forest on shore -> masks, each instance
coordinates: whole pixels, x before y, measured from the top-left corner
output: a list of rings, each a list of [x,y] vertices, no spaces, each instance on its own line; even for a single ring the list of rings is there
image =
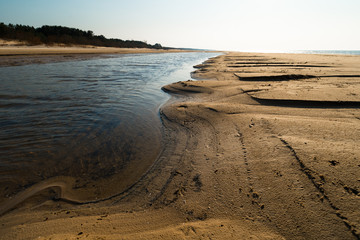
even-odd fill
[[[108,39],[102,35],[96,35],[91,31],[84,31],[79,29],[60,26],[51,26],[45,25],[39,28],[35,28],[31,26],[15,24],[5,24],[0,21],[0,39],[9,40],[17,40],[26,42],[30,45],[38,45],[42,44],[51,45],[57,44],[74,45],[89,45],[107,47],[130,48],[143,48],[164,49],[159,43],[152,45],[143,41],[115,39],[113,38]]]

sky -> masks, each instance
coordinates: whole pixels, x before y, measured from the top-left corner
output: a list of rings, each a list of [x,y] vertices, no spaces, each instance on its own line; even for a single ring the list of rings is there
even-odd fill
[[[91,30],[97,35],[103,35],[108,38],[119,38],[125,40],[135,40],[146,41],[151,44],[159,43],[164,46],[221,50],[250,51],[280,51],[303,50],[360,50],[360,0],[193,0],[0,0],[0,22],[27,25],[38,27],[45,25],[58,25],[77,28],[84,30]]]

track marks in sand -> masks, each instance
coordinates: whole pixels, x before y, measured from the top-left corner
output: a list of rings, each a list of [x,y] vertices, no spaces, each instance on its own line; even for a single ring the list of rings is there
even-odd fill
[[[239,156],[239,160],[243,161],[243,171],[244,175],[242,185],[246,185],[240,191],[250,199],[250,204],[257,207],[256,215],[269,225],[273,226],[285,236],[295,239],[301,239],[305,238],[312,239],[317,235],[318,237],[325,238],[332,236],[351,236],[352,234],[330,206],[321,199],[321,195],[311,182],[306,175],[299,171],[299,163],[294,160],[293,154],[284,144],[274,132],[271,123],[261,116],[254,118],[250,115],[244,114],[235,117],[233,123],[238,132],[237,136],[239,144],[239,149],[242,148],[243,156]],[[333,226],[331,231],[314,234],[328,225]],[[307,229],[313,229],[314,231],[307,232]]]
[[[265,205],[261,203],[261,199],[260,195],[256,192],[254,190],[252,174],[252,172],[247,155],[247,149],[245,143],[244,137],[240,130],[239,126],[234,125],[235,129],[236,129],[237,133],[236,137],[239,138],[240,145],[243,155],[242,157],[245,168],[248,187],[248,193],[246,193],[246,196],[251,199],[251,203],[258,206],[261,210],[264,209]],[[269,217],[270,216],[266,216],[267,219],[271,221]],[[239,189],[240,194],[242,191],[242,189]]]
[[[267,127],[256,114],[263,111],[276,115],[287,114],[291,115],[298,110],[305,114],[303,108],[309,108],[310,104],[318,108],[325,108],[332,113],[339,110],[333,108],[351,108],[351,104],[338,102],[336,98],[323,98],[334,102],[313,102],[295,102],[285,103],[289,107],[295,107],[299,109],[283,108],[275,108],[283,105],[285,101],[261,103],[255,99],[249,99],[255,104],[247,104],[242,96],[261,95],[257,93],[260,86],[262,91],[274,90],[274,87],[288,87],[292,90],[293,85],[303,88],[310,84],[323,84],[343,79],[320,79],[316,76],[332,78],[343,76],[355,77],[358,75],[350,69],[342,69],[334,63],[325,60],[320,58],[308,64],[301,58],[288,61],[282,59],[285,55],[277,59],[256,55],[240,56],[241,54],[220,57],[205,67],[202,76],[206,76],[206,71],[212,76],[218,74],[220,82],[232,80],[231,89],[236,93],[234,84],[245,91],[231,98],[222,92],[225,87],[216,89],[213,95],[205,95],[212,102],[207,105],[217,111],[208,108],[209,112],[220,115],[225,118],[229,118],[237,128],[238,147],[227,147],[226,149],[237,149],[225,152],[221,160],[237,155],[237,161],[243,163],[239,166],[238,173],[240,198],[244,207],[240,212],[247,214],[250,209],[258,217],[264,221],[268,215],[271,222],[266,223],[282,232],[286,236],[294,239],[335,238],[349,238],[353,236],[358,238],[355,227],[346,219],[347,212],[341,212],[337,208],[342,207],[335,197],[331,203],[321,194],[321,188],[327,198],[333,197],[333,193],[326,194],[324,188],[321,184],[328,175],[323,176],[311,171],[310,175],[317,178],[313,180],[302,171],[302,167],[307,168],[304,163],[301,168],[299,155],[295,152],[298,159],[295,158],[291,149],[282,142],[277,132],[273,130],[269,120]],[[266,68],[261,66],[279,60],[290,63],[286,65],[313,65],[302,69],[292,69],[296,66],[287,66],[282,69],[271,67]],[[251,64],[245,68],[232,69],[228,66],[242,61],[257,62],[257,68]],[[221,175],[231,172],[225,167],[217,171],[217,178],[223,181],[229,178]],[[262,209],[255,209],[256,203],[248,204],[247,197],[264,205]],[[246,128],[251,117],[257,118],[256,126]],[[343,194],[351,194],[356,197],[353,190],[348,187]],[[303,100],[313,100],[305,91]],[[234,73],[241,74],[245,81],[241,81]],[[330,67],[325,68],[315,66],[328,64]],[[318,109],[311,109],[309,114],[315,113]],[[292,99],[290,95],[288,100],[302,99],[300,97]],[[357,79],[351,79],[351,83],[356,83]],[[220,188],[224,195],[229,193]],[[218,99],[222,106],[216,104]],[[284,128],[292,126],[283,124]],[[226,162],[232,167],[234,163]],[[223,129],[222,125],[215,128]],[[291,91],[293,95],[299,92]],[[320,97],[314,99],[324,100]],[[313,181],[318,184],[316,187]],[[223,184],[220,180],[219,185]]]
[[[336,207],[334,203],[330,200],[323,187],[321,181],[324,181],[323,177],[314,171],[308,168],[305,164],[299,157],[296,152],[288,142],[282,138],[279,138],[284,145],[288,148],[298,163],[300,167],[300,169],[308,178],[319,192],[321,194],[322,198],[320,199],[324,199],[335,212],[338,217],[343,221],[346,226],[357,239],[360,239],[360,231],[353,225],[349,222],[347,217],[343,215],[338,207]],[[315,180],[320,179],[320,183]]]

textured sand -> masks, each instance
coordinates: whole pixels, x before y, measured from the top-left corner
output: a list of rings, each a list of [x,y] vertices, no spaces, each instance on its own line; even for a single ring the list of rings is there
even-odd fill
[[[230,53],[209,60],[199,66],[194,76],[208,80],[180,82],[164,86],[164,90],[175,96],[161,110],[161,116],[164,126],[164,137],[165,149],[147,173],[129,189],[116,197],[95,204],[75,205],[62,201],[43,200],[50,190],[46,189],[38,196],[31,197],[11,211],[0,217],[0,239],[7,239],[111,239],[360,239],[360,78],[360,56],[239,53]]]

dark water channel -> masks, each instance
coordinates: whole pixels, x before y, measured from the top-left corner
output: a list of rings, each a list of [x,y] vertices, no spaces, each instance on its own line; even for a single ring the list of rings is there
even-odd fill
[[[112,56],[108,58],[79,61],[7,67],[0,68],[0,190],[1,198],[12,196],[32,185],[59,176],[73,177],[78,188],[91,188],[91,196],[97,198],[111,195],[125,188],[144,173],[161,151],[161,125],[158,113],[159,106],[168,100],[169,96],[160,90],[162,86],[170,83],[189,79],[192,66],[201,63],[216,53],[189,53],[137,54]]]

